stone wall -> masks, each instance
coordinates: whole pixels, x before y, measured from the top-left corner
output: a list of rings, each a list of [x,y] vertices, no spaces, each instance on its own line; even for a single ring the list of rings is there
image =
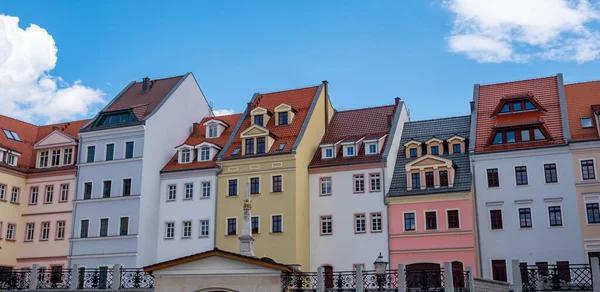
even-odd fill
[[[478,278],[474,278],[474,291],[477,292],[506,292],[510,291],[508,283],[504,282],[486,279]]]

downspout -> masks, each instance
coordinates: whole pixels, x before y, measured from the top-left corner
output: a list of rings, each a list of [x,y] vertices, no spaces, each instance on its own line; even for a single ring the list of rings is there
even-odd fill
[[[216,237],[217,227],[217,210],[218,190],[218,174],[221,173],[222,169],[222,164],[221,166],[218,162],[216,166],[215,181],[216,181],[215,188],[215,194],[214,215],[214,220],[213,227],[214,225],[213,240],[213,249],[217,249],[217,241]]]
[[[70,268],[72,263],[72,257],[71,259],[73,248],[73,241],[75,230],[75,225],[77,198],[77,192],[79,184],[79,160],[81,153],[82,149],[81,145],[83,144],[83,139],[81,136],[79,139],[77,156],[76,159],[77,162],[75,176],[75,183],[73,201],[71,228],[71,235],[69,245],[68,259],[68,263],[67,268]]]
[[[475,212],[475,216],[476,224],[477,229],[475,230],[476,234],[476,240],[477,246],[476,255],[478,262],[478,267],[479,277],[483,277],[482,265],[481,248],[480,234],[479,230],[481,230],[480,226],[479,213],[477,206],[476,183],[475,185],[476,178],[476,174],[474,164],[474,157],[470,156],[471,169],[472,177],[473,202],[473,207]],[[473,154],[475,153],[470,153]]]
[[[386,172],[386,168],[384,163],[383,162],[381,166],[382,170],[382,183],[384,188],[383,197],[383,201],[385,208],[386,216],[386,225],[387,233],[388,247],[387,251],[388,255],[388,262],[391,262],[391,252],[390,243],[391,245],[390,235],[389,212],[388,203],[386,199],[386,195],[388,190],[386,190],[386,183],[385,178],[387,174]],[[394,267],[389,267],[390,271]]]

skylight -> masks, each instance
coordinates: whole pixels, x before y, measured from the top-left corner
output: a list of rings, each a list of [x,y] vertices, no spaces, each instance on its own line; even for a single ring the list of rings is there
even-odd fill
[[[17,133],[13,131],[5,129],[3,129],[4,132],[7,137],[7,138],[12,140],[21,142],[21,140]]]
[[[239,155],[241,149],[242,148],[238,147],[234,149],[231,155],[233,156],[238,155]]]
[[[286,142],[281,142],[283,143],[278,144],[278,146],[276,150],[277,151],[282,151],[286,145]]]

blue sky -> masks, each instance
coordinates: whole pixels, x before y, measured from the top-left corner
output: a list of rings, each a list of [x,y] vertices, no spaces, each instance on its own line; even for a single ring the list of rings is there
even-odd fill
[[[490,25],[478,23],[465,30],[458,19],[471,13],[470,6],[452,7],[452,2],[412,0],[402,1],[173,1],[169,3],[154,1],[13,1],[0,3],[0,14],[18,17],[21,30],[35,23],[53,37],[58,50],[55,68],[46,72],[69,86],[78,80],[86,87],[104,92],[101,99],[110,100],[129,82],[143,77],[158,78],[193,72],[206,96],[216,109],[231,109],[241,112],[254,92],[270,92],[319,84],[323,80],[328,80],[334,107],[339,110],[390,104],[397,95],[408,103],[412,120],[418,120],[468,114],[473,85],[540,77],[563,72],[566,82],[588,81],[600,78],[597,55],[593,51],[585,57],[574,59],[568,49],[549,52],[546,44],[562,49],[561,43],[582,39],[567,32],[541,41],[530,41],[538,35],[511,35],[493,40],[498,31],[482,31]],[[88,109],[74,112],[69,118],[90,117],[103,106],[101,102],[92,102]],[[581,22],[596,36],[597,18],[582,16]],[[48,117],[38,114],[24,117],[36,123],[48,122]],[[478,38],[461,44],[456,37],[472,33]],[[499,19],[497,24],[504,28],[503,21],[519,26],[531,27],[513,20]],[[592,1],[589,11],[597,12],[597,2]],[[497,50],[507,43],[511,51]],[[547,32],[554,28],[541,25]]]

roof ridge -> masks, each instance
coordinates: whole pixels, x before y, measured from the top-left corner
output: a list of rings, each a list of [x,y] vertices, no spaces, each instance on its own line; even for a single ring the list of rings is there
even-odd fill
[[[600,80],[592,80],[590,81],[584,81],[576,82],[572,83],[564,84],[566,86],[570,85],[574,85],[588,83],[600,82]]]
[[[471,117],[471,115],[463,115],[459,116],[447,117],[431,119],[426,120],[412,121],[406,122],[411,124],[414,123],[427,122],[431,121],[435,121],[447,119],[462,118]]]
[[[240,115],[243,113],[235,113],[233,114],[222,115],[218,116],[208,117],[205,118],[217,119],[223,117],[227,117],[236,115]]]
[[[504,84],[514,83],[527,81],[531,81],[543,79],[552,78],[556,78],[556,75],[551,75],[553,76],[538,77],[534,78],[524,79],[509,81],[495,83],[483,84],[485,83],[478,84],[481,86],[499,85]]]
[[[154,79],[150,79],[150,81],[159,81],[169,79],[180,78],[185,76],[185,74],[176,76],[160,78]],[[134,83],[142,83],[143,81],[144,80],[140,81],[134,80]]]
[[[292,91],[303,90],[305,89],[317,87],[317,89],[320,85],[319,83],[319,85],[303,87],[301,88],[289,89],[285,90],[275,91],[271,92],[263,93],[258,92],[258,94],[262,96],[262,95],[271,94],[287,92]]]
[[[355,111],[365,110],[381,108],[386,107],[395,107],[394,103],[389,105],[383,105],[370,107],[358,108],[356,109],[340,110],[335,113],[339,113]]]
[[[0,114],[0,116],[5,117],[11,119],[15,121],[21,122],[29,125],[37,127],[41,127],[41,126],[30,123],[16,118],[10,117],[12,116],[4,115]]]

